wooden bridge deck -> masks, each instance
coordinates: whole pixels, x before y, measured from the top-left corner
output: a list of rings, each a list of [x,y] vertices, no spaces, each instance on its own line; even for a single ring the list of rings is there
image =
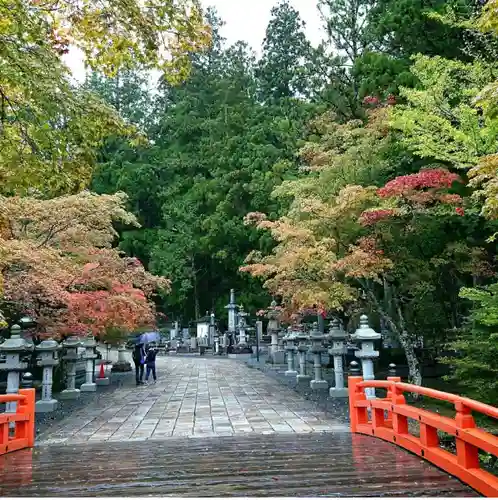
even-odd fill
[[[256,435],[192,439],[181,439],[96,443],[69,445],[48,445],[0,456],[0,496],[184,496],[188,497],[237,496],[331,496],[335,497],[374,496],[398,497],[407,496],[469,497],[478,495],[463,484],[424,461],[390,444],[369,437],[343,433]]]

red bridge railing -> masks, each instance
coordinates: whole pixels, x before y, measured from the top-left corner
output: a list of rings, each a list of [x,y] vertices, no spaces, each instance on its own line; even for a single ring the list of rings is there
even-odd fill
[[[477,427],[471,412],[477,412],[498,420],[498,408],[456,395],[401,382],[400,377],[391,377],[384,381],[363,381],[363,377],[350,377],[348,382],[351,428],[352,432],[365,434],[383,439],[402,447],[423,458],[456,477],[483,495],[490,497],[498,497],[498,478],[481,467],[479,461],[479,449],[498,457],[498,437]],[[454,418],[447,417],[409,405],[405,401],[404,393],[415,393],[454,404],[456,413]],[[439,430],[455,437],[456,453],[452,453],[441,448],[437,431]],[[364,388],[380,388],[387,389],[387,398],[367,399]],[[408,418],[419,421],[419,437],[409,433]]]
[[[25,448],[29,448],[34,446],[35,436],[35,389],[21,389],[18,394],[14,394],[0,395],[0,403],[18,402],[16,410],[16,413],[0,413],[0,455]],[[12,433],[11,423],[15,423]]]

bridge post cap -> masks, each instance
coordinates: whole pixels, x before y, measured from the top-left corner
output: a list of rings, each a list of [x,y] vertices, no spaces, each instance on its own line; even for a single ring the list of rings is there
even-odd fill
[[[360,324],[353,337],[355,340],[364,341],[372,341],[377,340],[381,338],[381,334],[376,332],[369,326],[368,320],[368,316],[362,315],[360,318]]]

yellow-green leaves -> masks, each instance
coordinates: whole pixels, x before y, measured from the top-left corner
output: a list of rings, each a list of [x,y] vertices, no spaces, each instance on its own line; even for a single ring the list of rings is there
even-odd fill
[[[189,70],[189,54],[205,47],[210,42],[209,30],[204,21],[202,12],[198,0],[103,0],[81,0],[77,2],[69,0],[31,0],[31,6],[38,11],[39,16],[44,16],[52,27],[58,40],[80,48],[85,55],[86,62],[91,68],[100,70],[109,75],[114,75],[119,68],[131,68],[139,66],[158,69],[164,71],[167,78],[176,81],[185,77]]]

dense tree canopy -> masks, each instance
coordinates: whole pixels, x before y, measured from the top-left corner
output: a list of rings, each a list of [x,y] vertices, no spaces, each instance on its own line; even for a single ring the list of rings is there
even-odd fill
[[[405,354],[412,381],[422,381],[420,344],[435,358],[445,349],[457,354],[446,358],[467,392],[496,403],[495,348],[496,242],[498,210],[497,3],[468,0],[316,0],[328,36],[319,47],[312,47],[298,12],[285,0],[275,2],[259,58],[243,41],[228,45],[221,35],[222,21],[212,9],[203,15],[195,1],[119,2],[21,2],[0,0],[0,65],[0,178],[2,182],[1,264],[6,297],[36,315],[45,330],[106,332],[131,328],[154,320],[153,289],[171,287],[171,294],[154,297],[158,308],[174,319],[192,320],[211,309],[221,316],[229,288],[240,290],[239,299],[249,311],[266,308],[272,296],[279,299],[283,319],[319,309],[340,317],[353,329],[360,311],[369,311],[374,322],[397,338]],[[74,86],[61,59],[69,44],[81,48],[91,71],[83,85]],[[157,87],[151,86],[150,68],[164,72]],[[56,209],[59,214],[50,221],[47,214]],[[99,195],[81,191],[88,186]]]

